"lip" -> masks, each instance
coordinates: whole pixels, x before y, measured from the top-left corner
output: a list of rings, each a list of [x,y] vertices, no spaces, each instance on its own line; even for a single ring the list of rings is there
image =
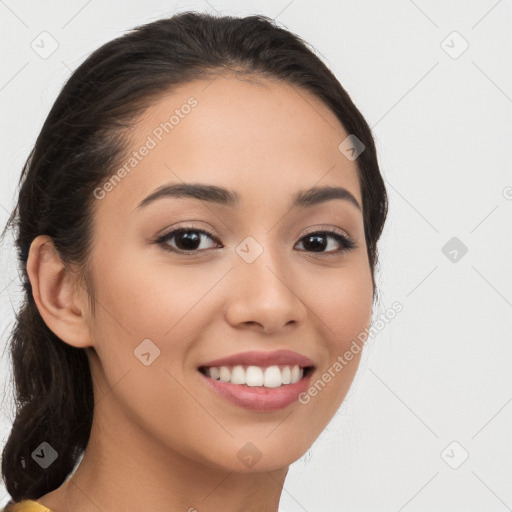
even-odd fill
[[[300,380],[293,384],[283,385],[277,388],[253,387],[245,385],[239,385],[212,379],[198,371],[199,376],[212,391],[223,398],[238,406],[257,411],[275,411],[286,407],[297,402],[298,396],[308,388],[311,378],[312,372],[308,373]]]
[[[297,402],[298,396],[308,388],[315,366],[312,360],[302,354],[289,350],[277,350],[272,352],[250,351],[236,354],[210,361],[199,366],[198,373],[209,389],[221,397],[240,407],[257,411],[276,411]],[[278,365],[298,365],[302,368],[309,368],[301,380],[293,384],[289,384],[274,388],[267,388],[263,386],[251,386],[235,384],[210,378],[200,371],[201,368],[209,367],[232,366],[236,365],[247,366],[253,365],[263,367]]]
[[[309,367],[315,365],[310,359],[303,355],[293,351],[284,349],[270,352],[253,351],[249,351],[232,355],[222,358],[210,361],[199,366],[200,367],[218,367],[222,366],[249,365],[264,367],[276,365],[298,365],[302,367]]]

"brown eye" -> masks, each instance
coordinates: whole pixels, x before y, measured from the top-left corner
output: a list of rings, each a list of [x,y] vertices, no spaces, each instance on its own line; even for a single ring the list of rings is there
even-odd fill
[[[155,242],[161,245],[164,249],[180,253],[195,253],[209,248],[208,243],[204,243],[204,239],[209,239],[215,242],[215,239],[212,234],[200,229],[183,227],[165,234]]]
[[[168,251],[185,254],[195,254],[213,248],[222,246],[218,240],[210,233],[204,230],[191,227],[181,227],[162,236],[155,242]],[[338,255],[347,251],[355,247],[355,243],[346,236],[340,233],[329,230],[313,232],[308,234],[301,239],[299,243],[303,245],[303,251],[328,255]]]
[[[306,251],[311,252],[331,254],[339,254],[349,250],[355,247],[355,243],[344,235],[333,231],[321,231],[317,232],[311,233],[301,239],[300,243],[302,243]],[[334,242],[329,243],[329,240],[334,240]],[[341,248],[336,249],[337,245]]]

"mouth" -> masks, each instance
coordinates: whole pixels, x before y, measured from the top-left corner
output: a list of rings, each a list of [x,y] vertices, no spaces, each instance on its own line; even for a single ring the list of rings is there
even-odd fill
[[[253,387],[276,388],[293,384],[310,375],[314,370],[314,366],[302,366],[296,364],[292,365],[274,365],[266,366],[246,365],[200,366],[198,369],[205,377],[222,382],[240,386]]]
[[[299,395],[307,389],[310,379],[316,367],[310,359],[293,351],[285,350],[279,350],[272,352],[247,352],[215,360],[201,365],[197,368],[202,380],[210,391],[238,406],[259,411],[273,411],[287,407],[297,401]]]

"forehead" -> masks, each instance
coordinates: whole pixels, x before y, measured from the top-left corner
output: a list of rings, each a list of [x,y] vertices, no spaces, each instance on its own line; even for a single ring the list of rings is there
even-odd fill
[[[117,167],[124,167],[123,178],[108,195],[109,201],[117,201],[119,207],[130,206],[131,211],[140,200],[159,186],[174,183],[207,183],[239,190],[242,206],[251,202],[256,206],[262,197],[270,201],[279,197],[281,201],[289,199],[297,190],[317,186],[341,186],[348,189],[362,205],[356,162],[346,158],[338,149],[339,144],[349,135],[331,110],[314,95],[294,85],[273,79],[254,77],[249,79],[225,76],[215,76],[181,85],[152,103],[131,130],[129,150]]]

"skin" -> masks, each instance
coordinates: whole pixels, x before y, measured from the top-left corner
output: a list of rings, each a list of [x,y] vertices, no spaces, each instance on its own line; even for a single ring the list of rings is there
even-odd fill
[[[65,484],[37,500],[56,512],[122,511],[127,510],[276,511],[289,465],[305,453],[336,412],[348,392],[359,363],[361,352],[306,405],[296,403],[274,412],[252,411],[230,403],[212,392],[201,379],[196,367],[204,362],[248,350],[269,351],[288,348],[309,357],[317,366],[311,382],[316,382],[370,323],[373,289],[365,242],[362,212],[347,200],[335,199],[307,209],[289,208],[293,193],[315,186],[344,186],[362,204],[356,161],[347,160],[337,146],[349,135],[328,107],[310,93],[272,79],[243,79],[225,75],[189,83],[164,96],[147,109],[131,133],[133,151],[138,149],[157,126],[192,95],[199,103],[105,198],[95,201],[91,263],[96,309],[93,316],[84,287],[77,284],[75,271],[60,260],[48,237],[38,237],[31,246],[28,269],[36,303],[47,325],[66,343],[87,350],[93,375],[95,410],[90,442],[79,468]],[[235,190],[242,199],[238,208],[190,198],[163,198],[137,210],[136,205],[160,186],[183,182],[207,183]],[[200,245],[204,251],[192,256],[173,253],[152,241],[184,223],[211,232],[221,243],[204,236]],[[301,242],[308,233],[337,228],[357,245],[342,254],[308,251]],[[249,265],[234,250],[249,235],[263,247],[263,253]],[[133,354],[137,346],[148,337],[160,349],[160,356],[147,367]],[[236,454],[249,441],[261,452],[261,459],[251,467],[244,466]],[[326,251],[335,251],[342,246],[330,237]],[[167,241],[167,246],[176,247],[176,239]]]

